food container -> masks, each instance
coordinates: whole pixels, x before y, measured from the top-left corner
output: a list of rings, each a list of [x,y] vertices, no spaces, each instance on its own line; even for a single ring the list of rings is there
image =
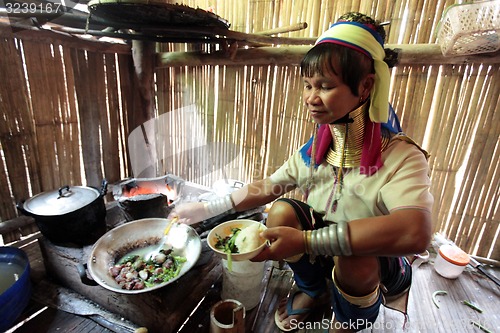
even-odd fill
[[[30,267],[29,260],[25,252],[15,247],[0,247],[0,332],[3,332],[11,327],[22,313],[28,304],[30,300],[32,289],[30,278]]]
[[[470,260],[469,255],[458,247],[451,245],[442,245],[439,249],[435,262],[434,267],[437,273],[446,278],[450,279],[454,279],[458,277],[463,271]]]
[[[87,186],[69,186],[67,185],[56,190],[40,193],[24,201],[17,204],[18,210],[25,215],[33,217],[38,227],[43,235],[52,242],[58,244],[73,243],[79,245],[87,245],[93,243],[106,232],[106,210],[104,198],[107,192],[107,181],[103,180],[101,190]]]

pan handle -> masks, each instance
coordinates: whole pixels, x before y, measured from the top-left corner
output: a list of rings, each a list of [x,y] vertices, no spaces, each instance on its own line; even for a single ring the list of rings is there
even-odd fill
[[[17,203],[16,202],[16,206],[17,210],[18,210],[24,215],[28,216],[32,216],[33,215],[29,213],[29,212],[24,209],[24,206],[25,200],[23,200],[21,201]]]
[[[91,279],[87,276],[87,264],[83,264],[79,263],[76,267],[77,267],[78,273],[80,277],[82,283],[86,285],[93,286],[97,286],[98,284],[97,282]]]
[[[64,197],[63,190],[66,190],[66,193],[72,192],[70,190],[70,186],[68,185],[66,185],[58,189],[59,196],[58,199],[62,197]]]

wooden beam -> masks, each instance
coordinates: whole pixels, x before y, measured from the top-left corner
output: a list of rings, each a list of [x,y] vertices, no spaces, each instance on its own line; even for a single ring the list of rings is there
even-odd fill
[[[154,118],[154,76],[155,42],[132,40],[132,54],[134,65],[134,73],[133,77],[134,83],[138,89],[139,95],[139,109],[135,109],[134,116],[135,120],[132,126],[134,128],[153,118]]]
[[[126,44],[106,42],[84,38],[70,34],[51,30],[41,30],[35,27],[27,25],[17,25],[13,27],[7,21],[0,19],[0,37],[5,38],[16,38],[24,40],[49,44],[57,43],[69,47],[95,52],[125,54],[131,54],[131,46]]]
[[[238,49],[235,54],[230,54],[222,51],[209,54],[197,52],[173,52],[159,53],[157,61],[159,67],[197,66],[210,65],[244,66],[245,65],[298,65],[307,51],[312,47],[310,46],[284,46],[282,47],[264,47],[244,49]],[[489,53],[474,55],[446,57],[442,55],[439,44],[408,44],[404,45],[396,44],[387,44],[386,48],[396,49],[399,54],[399,58],[398,65],[422,65],[463,64],[474,63],[493,64],[500,63],[500,52]]]

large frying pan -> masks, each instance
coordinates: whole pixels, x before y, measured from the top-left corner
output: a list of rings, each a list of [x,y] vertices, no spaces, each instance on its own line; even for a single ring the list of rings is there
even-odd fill
[[[183,265],[180,274],[176,277],[168,281],[149,288],[138,290],[128,290],[122,289],[115,281],[109,272],[109,268],[112,266],[124,255],[136,249],[157,244],[162,237],[169,220],[161,218],[147,218],[126,223],[109,231],[105,234],[96,242],[91,251],[87,264],[88,271],[93,280],[103,287],[110,290],[120,293],[133,294],[143,293],[161,288],[177,280],[190,270],[194,266],[200,255],[201,251],[201,239],[195,230],[190,226],[183,224],[177,224],[173,225],[168,234],[166,242],[166,248],[171,247],[176,255],[183,256],[188,260]]]

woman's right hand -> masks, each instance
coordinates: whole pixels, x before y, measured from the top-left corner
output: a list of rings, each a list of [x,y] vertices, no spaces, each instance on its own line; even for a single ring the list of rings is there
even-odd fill
[[[205,220],[212,217],[210,213],[207,208],[207,204],[203,202],[191,202],[189,203],[185,203],[177,205],[170,213],[168,217],[169,218],[179,217],[178,218],[179,223],[192,224]]]
[[[262,232],[261,236],[267,240],[271,245],[267,247],[255,257],[250,260],[252,261],[277,260],[281,260],[289,258],[305,252],[305,247],[303,231],[298,229],[286,226],[270,227]]]

